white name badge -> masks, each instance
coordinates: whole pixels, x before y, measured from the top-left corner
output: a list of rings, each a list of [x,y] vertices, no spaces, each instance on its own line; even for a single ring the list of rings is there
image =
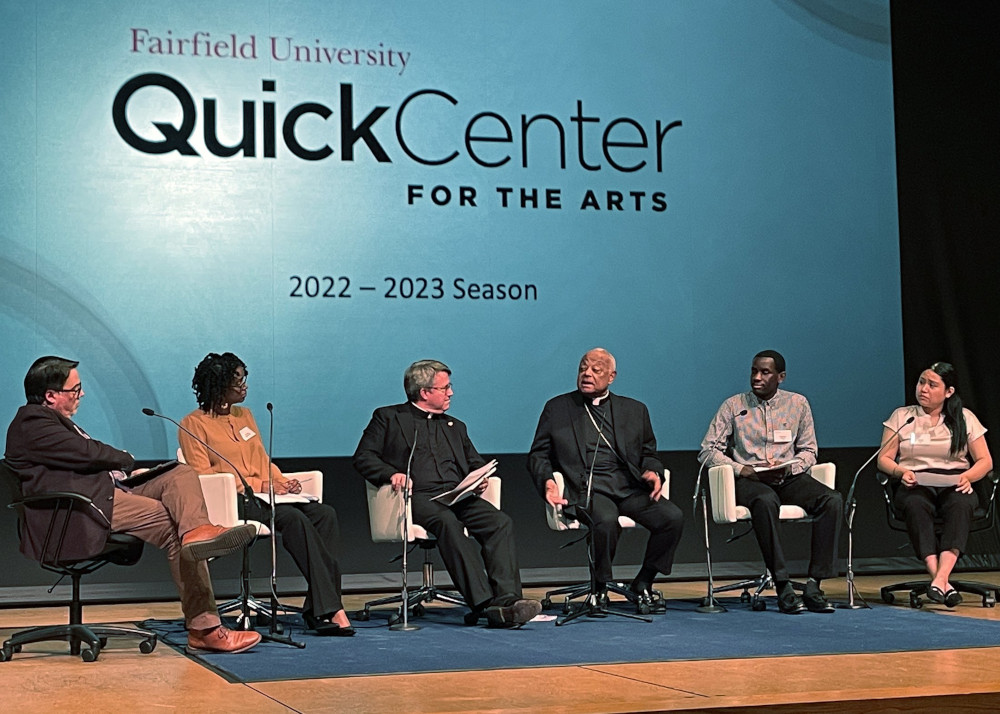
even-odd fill
[[[929,444],[931,440],[930,439],[930,434],[926,432],[919,433],[911,432],[909,439],[911,444]]]
[[[256,435],[254,431],[248,427],[243,427],[239,432],[244,441],[248,441]]]
[[[774,430],[774,443],[790,443],[792,440],[792,434],[791,430],[786,429]]]

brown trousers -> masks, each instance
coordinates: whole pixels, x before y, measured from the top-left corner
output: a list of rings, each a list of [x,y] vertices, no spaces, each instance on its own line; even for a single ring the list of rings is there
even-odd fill
[[[130,534],[165,551],[173,580],[179,593],[183,613],[188,629],[210,629],[221,624],[217,609],[207,563],[181,557],[181,537],[198,526],[210,524],[198,475],[190,466],[180,465],[127,492],[115,489],[111,526],[112,531]]]

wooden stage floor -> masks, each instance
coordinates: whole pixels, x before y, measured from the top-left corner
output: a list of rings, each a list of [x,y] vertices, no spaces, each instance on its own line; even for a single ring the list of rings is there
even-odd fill
[[[884,711],[1000,711],[1000,670],[992,658],[1000,656],[1000,647],[903,653],[630,664],[283,681],[254,684],[232,684],[161,643],[151,655],[140,655],[133,643],[111,641],[96,663],[86,663],[67,654],[64,643],[35,644],[0,666],[0,699],[6,712],[99,711],[270,712],[441,713],[528,712],[535,714],[706,710],[731,712],[756,710],[853,712]],[[179,607],[174,603],[85,607],[86,622],[107,622],[179,617]],[[0,640],[21,627],[64,622],[64,608],[0,609]],[[924,606],[942,610],[942,616],[1000,619],[1000,608],[983,608],[971,598],[950,615],[934,603]],[[659,585],[668,599],[694,597],[704,593],[704,582],[673,582]],[[859,577],[858,584],[864,598],[880,607],[879,587],[904,577]],[[830,597],[846,599],[844,579],[823,583]],[[349,609],[358,608],[366,597],[353,594],[346,599]],[[998,582],[999,573],[977,574],[972,579]]]

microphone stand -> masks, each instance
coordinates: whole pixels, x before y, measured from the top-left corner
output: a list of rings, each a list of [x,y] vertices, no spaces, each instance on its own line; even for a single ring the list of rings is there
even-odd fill
[[[707,510],[707,496],[705,490],[700,484],[707,460],[700,465],[697,477],[695,490],[692,502],[692,509],[695,514],[697,510],[697,500],[700,494],[703,517],[704,537],[708,578],[707,595],[702,604],[696,608],[696,612],[714,614],[726,612],[726,608],[722,606],[714,596],[714,583],[710,547],[709,528]]]
[[[415,631],[421,629],[419,626],[410,624],[408,618],[409,609],[407,580],[408,554],[409,545],[408,538],[410,530],[410,491],[412,483],[412,474],[411,469],[416,445],[418,429],[415,424],[413,442],[407,463],[406,476],[403,487],[403,513],[401,538],[402,542],[401,602],[402,618],[389,626],[389,631]]]
[[[263,639],[295,647],[301,649],[305,648],[305,644],[292,640],[290,635],[282,634],[283,628],[278,621],[278,611],[288,612],[290,608],[279,603],[276,590],[277,586],[276,565],[276,543],[277,533],[275,523],[275,510],[276,506],[272,465],[273,433],[273,404],[269,401],[266,405],[269,416],[268,471],[268,482],[270,513],[269,518],[269,527],[271,531],[270,615],[268,633],[261,636]]]
[[[874,460],[878,457],[888,444],[895,438],[903,428],[914,421],[915,417],[911,416],[893,432],[890,436],[862,465],[854,475],[847,496],[847,508],[845,519],[848,531],[848,551],[846,575],[846,580],[849,600],[845,603],[837,603],[836,608],[841,609],[854,609],[871,608],[858,591],[856,587],[853,566],[853,523],[856,511],[857,503],[855,492],[858,479],[863,470]],[[855,603],[856,594],[863,604]]]

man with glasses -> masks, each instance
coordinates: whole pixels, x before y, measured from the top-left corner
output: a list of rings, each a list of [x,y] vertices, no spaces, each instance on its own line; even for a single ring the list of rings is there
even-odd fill
[[[511,518],[477,495],[447,505],[432,499],[453,489],[472,471],[486,464],[469,439],[465,423],[445,414],[453,394],[450,369],[440,361],[422,360],[410,365],[404,375],[404,389],[408,399],[407,403],[377,408],[363,434],[354,456],[354,465],[358,472],[375,486],[391,485],[395,492],[404,488],[409,474],[411,484],[413,520],[435,536],[442,559],[457,588],[475,615],[484,615],[490,627],[517,627],[534,618],[542,610],[539,601],[523,599]],[[479,488],[480,494],[487,486],[485,479]]]
[[[188,651],[199,653],[235,653],[251,649],[262,637],[256,632],[231,631],[221,625],[205,560],[239,550],[255,536],[254,525],[221,528],[209,522],[197,472],[180,464],[139,485],[128,487],[121,483],[135,463],[130,454],[93,439],[72,421],[84,394],[76,362],[49,355],[35,360],[23,381],[27,403],[19,409],[8,429],[5,460],[20,477],[24,496],[63,491],[78,493],[92,499],[92,512],[74,512],[60,555],[67,560],[84,559],[98,554],[105,546],[110,532],[128,533],[165,550],[172,577],[178,590],[188,632]],[[26,510],[20,549],[28,556],[39,560],[51,514]]]

